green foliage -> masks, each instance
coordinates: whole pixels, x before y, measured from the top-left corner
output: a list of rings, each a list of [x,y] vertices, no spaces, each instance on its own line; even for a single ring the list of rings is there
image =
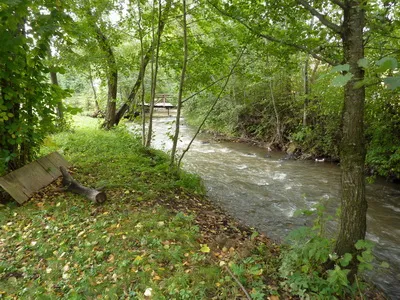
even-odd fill
[[[313,227],[302,227],[291,232],[287,237],[289,244],[281,253],[282,260],[279,271],[281,276],[285,279],[284,286],[293,293],[306,298],[319,298],[334,299],[342,297],[355,295],[359,288],[356,284],[351,285],[348,278],[352,261],[354,258],[353,254],[347,253],[340,257],[333,253],[334,239],[330,239],[324,236],[324,225],[328,219],[324,214],[324,209],[323,205],[318,205],[314,211],[317,215]],[[361,272],[372,269],[372,262],[374,258],[372,253],[373,243],[369,241],[359,240],[355,246],[359,253],[356,257],[358,261],[358,271]],[[303,213],[310,214],[312,211],[304,211]],[[334,265],[331,269],[327,268],[328,265]]]
[[[398,113],[400,106],[398,100],[399,91],[390,91],[381,87],[370,92],[369,99],[366,104],[366,121],[369,125],[366,129],[366,133],[368,145],[367,149],[366,162],[370,169],[372,174],[392,178],[400,178],[400,172],[400,117]]]
[[[45,59],[49,50],[49,41],[59,27],[63,19],[60,7],[53,3],[38,1],[21,1],[8,1],[0,11],[0,17],[2,21],[0,27],[0,56],[2,60],[0,64],[0,174],[10,169],[18,168],[33,158],[37,152],[44,137],[55,128],[54,123],[56,118],[55,107],[68,93],[56,86],[50,84],[48,77],[49,71]]]

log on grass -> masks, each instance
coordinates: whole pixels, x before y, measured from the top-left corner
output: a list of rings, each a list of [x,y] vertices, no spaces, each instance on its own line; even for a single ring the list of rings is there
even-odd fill
[[[87,198],[93,202],[93,203],[98,204],[102,203],[106,201],[106,195],[104,192],[89,188],[82,185],[80,183],[73,179],[71,175],[70,175],[65,167],[61,166],[60,170],[63,176],[62,184],[63,184],[65,190],[74,193],[85,196]]]

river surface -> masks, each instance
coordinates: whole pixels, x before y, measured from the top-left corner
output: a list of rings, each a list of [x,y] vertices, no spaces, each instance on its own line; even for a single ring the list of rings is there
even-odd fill
[[[206,135],[200,135],[193,144],[183,161],[183,168],[190,172],[196,173],[202,177],[210,199],[216,202],[230,214],[249,226],[253,227],[276,241],[282,241],[290,231],[309,222],[303,217],[295,215],[295,211],[302,209],[309,209],[319,202],[324,202],[328,213],[335,214],[340,202],[340,170],[336,165],[322,162],[306,161],[282,160],[285,154],[281,152],[267,153],[266,149],[245,144],[229,142],[215,142]],[[382,289],[392,299],[400,299],[400,186],[382,181],[367,185],[368,212],[367,221],[367,238],[376,243],[374,252],[378,260],[388,262],[390,266],[389,270],[375,270],[371,275],[372,281]],[[172,142],[167,135],[172,133],[173,117],[154,118],[154,130],[153,147],[167,151],[171,149]],[[194,129],[186,125],[184,120],[182,120],[179,148],[181,154],[194,134]],[[330,222],[327,229],[331,232],[337,231],[337,223]]]

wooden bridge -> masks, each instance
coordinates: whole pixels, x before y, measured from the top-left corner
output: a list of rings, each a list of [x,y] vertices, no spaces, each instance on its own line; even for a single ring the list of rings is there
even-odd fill
[[[155,98],[154,108],[164,108],[169,110],[170,109],[176,108],[176,105],[174,105],[168,102],[167,101],[168,98],[171,98],[171,96],[167,94],[158,94],[160,95],[156,95]],[[145,103],[144,106],[146,107],[150,107],[150,105],[149,103]],[[141,103],[139,103],[139,106],[141,106]]]
[[[168,102],[167,101],[168,98],[172,98],[173,97],[167,94],[157,94],[155,97],[154,109],[155,108],[160,108],[167,109],[168,114],[169,116],[170,109],[174,109],[178,107]],[[146,113],[147,112],[149,111],[150,104],[148,103],[144,103]],[[138,103],[138,106],[141,106],[141,103]]]

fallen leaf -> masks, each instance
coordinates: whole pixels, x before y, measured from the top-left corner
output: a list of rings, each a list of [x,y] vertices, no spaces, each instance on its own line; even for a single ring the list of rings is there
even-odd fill
[[[202,244],[201,247],[200,251],[204,253],[209,253],[210,251],[210,249],[207,244]]]
[[[145,293],[144,291],[144,296],[147,297],[151,297],[152,295],[152,288],[146,288]]]

